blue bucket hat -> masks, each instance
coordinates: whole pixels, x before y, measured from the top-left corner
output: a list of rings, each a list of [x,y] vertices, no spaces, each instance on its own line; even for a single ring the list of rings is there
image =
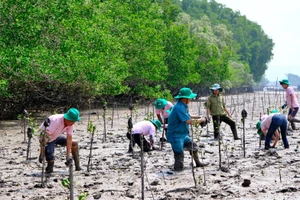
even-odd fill
[[[286,79],[281,80],[283,81],[279,81],[280,85],[284,84],[289,85],[290,85],[289,81]]]
[[[197,94],[193,93],[191,89],[189,88],[184,88],[180,89],[180,90],[178,95],[173,98],[178,99],[183,98],[190,99],[191,99],[197,96]]]
[[[154,102],[154,105],[156,109],[160,109],[164,108],[167,104],[167,100],[165,99],[160,98],[158,99]]]
[[[159,131],[161,131],[161,126],[162,126],[161,122],[157,119],[153,120],[150,120],[150,122],[151,122],[156,126]]]
[[[213,85],[210,89],[211,91],[218,90],[221,92],[223,91],[223,87],[222,89],[219,84],[217,84],[217,83]]]
[[[80,112],[75,108],[71,108],[67,111],[68,112],[64,114],[64,118],[67,120],[71,121],[76,122],[81,120],[80,116]]]

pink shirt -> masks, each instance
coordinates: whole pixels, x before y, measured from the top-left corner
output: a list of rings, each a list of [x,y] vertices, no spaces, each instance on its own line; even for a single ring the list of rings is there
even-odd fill
[[[272,121],[273,116],[277,114],[281,114],[279,113],[274,113],[269,115],[262,121],[261,125],[261,129],[264,133],[268,128],[269,130],[270,125]]]
[[[298,99],[297,95],[292,87],[287,87],[286,92],[286,100],[289,108],[293,107],[296,108],[294,107],[299,107]],[[293,100],[293,105],[291,105],[291,96],[295,97],[293,98],[294,102]]]
[[[132,134],[141,134],[141,133],[145,136],[149,135],[153,140],[154,141],[155,141],[154,138],[155,140],[154,135],[155,137],[156,128],[154,124],[152,122],[148,121],[142,121],[140,122],[139,122],[133,125]]]
[[[72,136],[73,130],[73,126],[74,125],[65,127],[64,122],[64,114],[55,114],[57,115],[52,115],[49,117],[50,121],[50,125],[46,130],[47,136],[45,136],[50,138],[49,142],[51,142],[53,141],[63,133],[66,132],[68,136],[69,135]],[[42,123],[40,127],[40,130],[45,130],[43,123]]]
[[[159,114],[163,116],[164,119],[168,118],[169,114],[165,111],[168,110],[172,107],[173,107],[173,104],[171,102],[167,101],[167,103],[165,107],[163,108],[165,109],[156,109],[155,111],[158,116]]]

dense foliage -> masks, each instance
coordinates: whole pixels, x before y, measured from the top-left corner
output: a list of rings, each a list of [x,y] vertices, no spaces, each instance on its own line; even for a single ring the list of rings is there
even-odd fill
[[[105,102],[108,98],[117,97],[124,101],[125,97],[148,98],[155,98],[160,97],[171,98],[181,87],[186,86],[192,87],[196,92],[216,82],[222,83],[228,87],[248,85],[252,82],[260,80],[272,55],[273,43],[264,33],[260,26],[248,20],[243,16],[213,1],[182,0],[184,1],[160,0],[113,0],[107,1],[87,0],[50,0],[46,1],[36,0],[23,1],[19,0],[0,1],[0,92],[1,106],[3,110],[1,118],[8,112],[15,117],[15,113],[10,111],[20,112],[24,108],[38,105],[65,106],[85,106],[89,99],[100,99]]]

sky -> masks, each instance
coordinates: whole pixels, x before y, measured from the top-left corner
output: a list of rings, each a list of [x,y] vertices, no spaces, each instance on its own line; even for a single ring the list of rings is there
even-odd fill
[[[268,68],[265,73],[266,77],[270,82],[287,78],[286,74],[295,74],[300,76],[300,0],[284,0],[286,1],[278,0],[215,0],[215,1],[228,7],[235,11],[239,11],[241,15],[245,15],[247,19],[255,22],[261,26],[265,33],[272,39],[274,44],[273,53],[273,59],[268,64]]]

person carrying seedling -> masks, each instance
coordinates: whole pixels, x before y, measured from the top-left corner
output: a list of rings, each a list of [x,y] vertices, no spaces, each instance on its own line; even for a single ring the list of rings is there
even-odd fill
[[[177,96],[173,97],[178,100],[173,107],[170,113],[168,120],[167,141],[171,144],[174,155],[175,163],[174,161],[174,166],[173,171],[182,171],[184,168],[184,149],[190,150],[189,151],[195,161],[197,167],[203,167],[209,165],[206,163],[200,162],[198,154],[198,147],[196,143],[192,142],[189,136],[189,125],[196,124],[201,124],[202,128],[207,123],[207,119],[205,117],[191,116],[188,111],[188,105],[191,101],[192,98],[196,97],[196,93],[195,95],[190,88],[182,88]]]
[[[290,84],[288,80],[286,79],[281,80],[283,81],[279,81],[279,82],[282,87],[282,88],[286,90],[286,104],[281,107],[283,108],[287,105],[289,109],[288,114],[288,120],[290,123],[293,131],[294,130],[296,129],[295,124],[295,122],[299,123],[300,121],[300,120],[296,119],[295,117],[299,109],[298,95],[296,93],[292,87],[289,87]]]
[[[264,134],[266,136],[265,139],[265,150],[269,150],[271,148],[270,143],[273,136],[274,136],[274,142],[272,146],[273,149],[279,139],[279,134],[278,129],[280,128],[281,135],[284,146],[287,150],[289,148],[289,144],[286,136],[287,126],[287,119],[285,115],[278,112],[274,112],[263,118],[262,117],[262,121],[260,121],[256,124],[256,128],[259,130],[256,132],[260,135]]]
[[[223,87],[222,89],[219,84],[215,84],[209,89],[213,92],[212,93],[208,98],[206,103],[207,107],[207,118],[210,119],[209,115],[212,115],[214,131],[214,138],[218,140],[220,130],[220,126],[222,122],[224,122],[229,125],[233,134],[234,138],[234,140],[240,140],[240,139],[237,134],[236,124],[232,117],[230,113],[227,109],[225,104],[223,95],[219,94],[223,91]]]
[[[173,106],[173,103],[162,98],[158,98],[154,103],[155,108],[155,112],[159,121],[164,125],[163,129],[164,127],[165,133],[167,130],[168,118],[170,111],[170,110]],[[161,140],[166,141],[166,139],[165,138],[161,138]]]
[[[132,147],[136,146],[135,145],[136,142],[141,149],[141,138],[143,141],[143,150],[144,152],[148,152],[152,150],[156,150],[157,149],[155,146],[155,135],[157,130],[161,131],[161,126],[162,126],[161,122],[157,119],[153,120],[148,121],[148,120],[141,121],[133,125],[132,132],[132,136],[133,141],[132,142],[131,140],[130,134],[131,133],[127,132],[127,137],[130,141],[129,148],[128,152],[132,152]],[[144,137],[148,135],[150,136],[150,142]],[[132,146],[131,145],[131,141],[132,143]]]
[[[45,156],[47,162],[46,173],[52,173],[53,171],[55,157],[54,156],[54,149],[57,144],[62,146],[66,146],[66,160],[70,159],[70,153],[72,153],[75,165],[75,170],[80,171],[81,169],[79,159],[79,154],[78,143],[72,140],[72,136],[75,122],[80,121],[80,112],[75,108],[71,108],[64,114],[58,114],[52,115],[48,117],[50,121],[50,125],[45,129],[44,124],[40,125],[40,130],[45,130],[45,136],[46,137],[40,137],[40,141],[41,146],[40,151],[39,162],[42,163]],[[64,134],[62,133],[66,133],[66,137]],[[42,139],[45,138],[45,141]]]

